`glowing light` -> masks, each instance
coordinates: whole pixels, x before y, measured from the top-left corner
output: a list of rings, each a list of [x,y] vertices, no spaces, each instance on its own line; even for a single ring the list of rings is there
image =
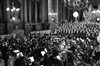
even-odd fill
[[[100,10],[97,10],[98,13],[100,13]]]
[[[13,17],[12,16],[12,20],[15,20],[17,18]]]
[[[6,7],[6,11],[10,11],[10,10],[9,6],[7,9]]]
[[[96,11],[92,11],[92,13],[96,13]]]
[[[11,13],[12,12],[15,10],[11,9]]]
[[[57,15],[57,13],[49,13],[49,15]]]
[[[91,12],[95,14],[96,13],[100,13],[100,10],[95,10]]]
[[[97,18],[97,21],[100,21],[100,18]]]
[[[13,6],[13,10],[16,10],[15,6],[14,8]]]
[[[78,12],[74,12],[73,15],[75,18],[79,16],[79,13]]]
[[[54,18],[50,19],[53,21],[54,21]]]
[[[16,11],[19,11],[21,9],[17,8]]]

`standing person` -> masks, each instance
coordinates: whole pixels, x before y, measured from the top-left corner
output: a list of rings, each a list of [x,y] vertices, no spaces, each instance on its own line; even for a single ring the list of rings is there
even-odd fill
[[[9,51],[7,46],[7,42],[4,42],[2,48],[1,47],[2,57],[3,61],[4,59],[5,66],[8,66],[8,62],[9,56],[8,51]]]
[[[97,64],[100,64],[97,62],[100,62],[100,32],[99,35],[98,34],[97,39],[98,44],[95,48],[94,51],[93,55],[94,53],[94,59]]]
[[[20,52],[15,55],[17,55],[17,59],[15,61],[14,66],[25,66],[25,59],[22,52]]]
[[[74,55],[73,57],[72,51],[69,50],[70,47],[71,49],[70,44],[67,46],[65,41],[64,38],[61,42],[60,46],[59,44],[60,53],[59,53],[63,62],[65,66],[69,66],[68,65],[70,66],[74,65],[74,61],[73,63]]]
[[[97,65],[100,60],[100,45],[99,45],[95,47],[93,54],[93,58],[95,63],[96,63]]]

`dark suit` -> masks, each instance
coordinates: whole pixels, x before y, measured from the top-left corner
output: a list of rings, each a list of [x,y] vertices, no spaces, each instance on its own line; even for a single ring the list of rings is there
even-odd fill
[[[8,62],[9,56],[8,51],[8,47],[4,46],[3,46],[1,50],[2,52],[2,59],[4,60],[5,64],[5,66],[8,66]]]
[[[15,66],[25,66],[24,58],[23,57],[19,57],[21,58],[16,59],[14,65]]]

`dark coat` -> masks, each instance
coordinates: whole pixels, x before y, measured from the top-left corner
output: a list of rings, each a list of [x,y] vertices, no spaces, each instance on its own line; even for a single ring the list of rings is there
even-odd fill
[[[5,60],[8,60],[9,57],[8,50],[9,52],[8,47],[4,46],[4,48],[3,46],[1,50],[2,54],[2,58]]]
[[[14,65],[15,66],[25,66],[25,62],[23,57],[16,59]]]

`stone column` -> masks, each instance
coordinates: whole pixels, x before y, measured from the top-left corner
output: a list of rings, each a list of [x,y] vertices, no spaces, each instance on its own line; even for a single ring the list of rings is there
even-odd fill
[[[45,4],[46,0],[42,0],[42,22],[44,22],[46,17],[45,18],[46,14],[46,9],[45,11],[46,7],[46,2]]]
[[[27,22],[27,0],[24,0],[24,20],[26,24]]]
[[[37,23],[37,0],[35,3],[35,20]]]
[[[51,20],[51,15],[49,15],[50,12],[51,14],[52,10],[52,0],[48,0],[48,18],[50,24]]]
[[[10,8],[10,1],[8,0],[6,0],[6,8]],[[7,12],[7,21],[10,22],[10,13]]]
[[[48,15],[48,21],[50,25],[50,29],[52,29],[52,19],[51,21],[52,16],[50,15],[49,14],[50,13],[52,12],[52,0],[48,0]]]
[[[7,15],[6,13],[7,23],[7,31],[8,35],[10,33],[12,33],[13,27],[12,23],[10,21],[10,13],[6,11]],[[6,2],[5,10],[7,8],[10,8],[10,0],[5,0]]]
[[[21,22],[23,22],[24,16],[23,11],[24,13],[24,6],[23,2],[25,1],[21,0],[20,4],[21,2],[20,6],[21,4],[20,8],[21,16]]]
[[[63,1],[62,5],[63,9],[62,15],[63,13],[63,20],[66,20],[66,5]]]
[[[53,1],[55,0],[48,0],[48,19],[50,24],[50,29],[51,29],[56,26],[56,25],[58,22],[58,0]],[[50,14],[49,13],[57,13],[57,15],[55,14],[56,15],[52,14],[54,15]],[[53,17],[54,20],[52,20]]]
[[[56,4],[57,2],[56,7],[56,11],[57,9],[56,14],[57,12],[56,19],[56,23],[58,23],[58,13],[59,15],[58,10],[58,0],[56,0]]]
[[[29,0],[29,22],[31,22],[31,7],[32,3],[31,5],[31,0]]]

